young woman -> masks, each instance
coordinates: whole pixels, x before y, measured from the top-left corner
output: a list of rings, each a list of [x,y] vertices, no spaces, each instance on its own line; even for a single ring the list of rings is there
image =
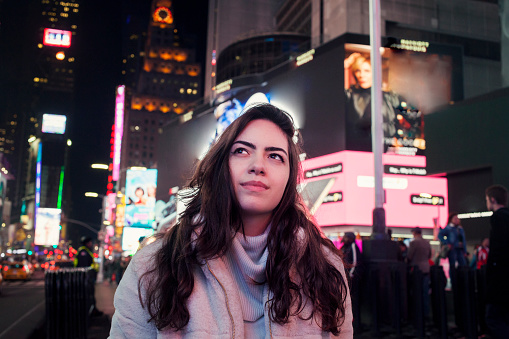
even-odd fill
[[[291,119],[286,113],[271,105],[265,104],[250,108],[230,125],[199,164],[188,186],[194,190],[187,198],[187,207],[180,217],[179,223],[160,238],[137,253],[125,273],[115,295],[115,307],[110,338],[286,338],[290,337],[319,338],[334,336],[353,338],[351,304],[343,263],[338,250],[320,231],[310,218],[297,191],[300,147],[292,140],[296,133]]]

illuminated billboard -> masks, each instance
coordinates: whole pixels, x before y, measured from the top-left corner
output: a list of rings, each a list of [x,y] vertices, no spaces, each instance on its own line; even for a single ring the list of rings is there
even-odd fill
[[[49,28],[45,28],[44,33],[43,44],[49,46],[65,47],[67,48],[71,46],[71,39],[72,33],[71,31],[61,30]]]
[[[37,208],[35,223],[36,221],[34,245],[49,246],[58,245],[60,238],[60,233],[61,209],[51,208]]]
[[[372,211],[374,207],[374,181],[373,154],[369,152],[344,151],[302,161],[303,175],[302,185],[304,201],[320,226],[338,226],[345,225],[372,226]],[[385,166],[383,181],[386,202],[384,206],[386,213],[386,223],[388,227],[412,227],[433,228],[435,217],[441,226],[446,224],[448,213],[448,203],[447,178],[424,176],[426,163],[425,156],[410,157],[397,155],[383,154],[383,162]]]
[[[137,250],[139,246],[139,241],[141,237],[147,237],[151,236],[154,232],[154,230],[150,228],[125,227],[124,227],[122,235],[122,250],[130,254],[134,254]]]
[[[121,149],[123,133],[124,117],[125,88],[124,84],[122,86],[117,86],[116,95],[115,115],[114,132],[113,159],[112,178],[113,181],[119,181]]]
[[[64,134],[66,129],[66,119],[67,119],[65,115],[47,114],[43,114],[42,125],[42,132],[44,133],[59,134]]]
[[[420,48],[406,48],[407,45],[412,46],[414,44],[396,44],[397,48],[382,48],[382,106],[384,141],[384,150],[388,153],[406,155],[423,155],[426,147],[424,132],[424,115],[433,111],[437,108],[450,102],[452,97],[451,83],[452,79],[452,60],[451,56],[427,53],[427,44],[423,42],[414,45]],[[344,67],[344,84],[346,100],[346,148],[350,150],[371,151],[371,86],[372,77],[370,57],[370,45],[345,43],[345,59],[340,61]]]
[[[156,190],[157,188],[157,169],[135,170],[129,169],[126,173],[125,200],[125,217],[124,226],[152,227],[155,219]]]

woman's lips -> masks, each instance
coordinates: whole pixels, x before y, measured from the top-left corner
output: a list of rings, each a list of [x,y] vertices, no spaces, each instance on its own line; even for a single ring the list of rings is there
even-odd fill
[[[253,191],[263,191],[268,189],[269,187],[265,184],[259,181],[250,181],[239,184],[244,188]]]

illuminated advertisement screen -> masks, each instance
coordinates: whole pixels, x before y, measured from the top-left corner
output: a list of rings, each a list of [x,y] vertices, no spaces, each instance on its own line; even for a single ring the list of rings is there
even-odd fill
[[[116,97],[115,113],[114,134],[113,158],[112,181],[119,181],[120,165],[120,161],[122,141],[123,134],[124,114],[125,90],[125,86],[117,86]]]
[[[42,127],[42,132],[44,133],[59,134],[64,134],[66,129],[66,119],[67,119],[65,115],[45,114],[43,114]]]
[[[61,209],[51,208],[37,208],[36,216],[35,223],[36,221],[34,245],[49,246],[58,245],[60,238],[60,229],[61,213]]]
[[[152,227],[155,219],[156,192],[157,186],[157,169],[147,169],[145,170],[127,170],[126,174],[125,199],[125,218],[124,225],[127,226],[148,227]]]
[[[124,227],[122,235],[122,250],[127,252],[129,254],[134,254],[137,250],[139,246],[139,241],[141,237],[147,237],[151,236],[154,232],[154,230],[150,228],[125,227]]]
[[[43,44],[49,46],[65,47],[67,48],[71,46],[71,40],[72,32],[70,31],[47,28],[43,30],[44,32]]]
[[[374,183],[373,154],[368,152],[343,151],[303,161],[302,195],[305,203],[310,211],[314,216],[320,226],[330,226],[349,225],[372,226],[372,211],[374,207]],[[384,206],[386,213],[386,223],[388,227],[412,227],[433,228],[435,217],[442,226],[446,224],[448,212],[448,202],[447,178],[420,175],[425,169],[426,162],[424,156],[407,156],[384,154],[382,159],[385,166],[383,181],[386,202]],[[406,168],[395,175],[396,169]]]
[[[439,107],[448,104],[451,100],[452,60],[450,56],[430,53],[426,52],[427,43],[402,40],[405,44],[397,44],[398,48],[382,48],[382,106],[384,145],[385,152],[393,154],[410,155],[423,155],[426,148],[424,130],[424,116]],[[345,57],[342,61],[344,68],[344,84],[346,100],[346,148],[350,150],[371,151],[371,93],[372,77],[370,57],[370,46],[359,44],[345,43]]]

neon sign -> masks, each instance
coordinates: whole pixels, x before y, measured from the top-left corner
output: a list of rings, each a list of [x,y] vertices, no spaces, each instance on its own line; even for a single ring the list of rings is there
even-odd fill
[[[119,177],[120,167],[120,160],[122,139],[123,135],[124,113],[125,87],[124,85],[117,87],[115,111],[114,139],[113,162],[112,177],[113,181],[118,181]]]
[[[52,46],[65,47],[67,48],[71,46],[71,38],[72,32],[70,31],[61,30],[46,28],[44,31],[43,45]]]

